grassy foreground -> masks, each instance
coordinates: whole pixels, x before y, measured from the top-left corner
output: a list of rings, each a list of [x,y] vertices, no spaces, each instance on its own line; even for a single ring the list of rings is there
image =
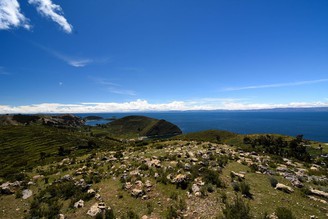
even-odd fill
[[[327,160],[319,155],[327,153],[327,146],[320,143],[304,140],[301,135],[296,138],[277,135],[240,135],[224,131],[213,130],[177,136],[171,139],[163,139],[118,141],[103,127],[57,128],[38,125],[0,127],[1,170],[0,218],[58,218],[61,213],[67,218],[224,218],[295,218],[328,218],[328,181]],[[283,189],[278,189],[278,183],[284,185]]]

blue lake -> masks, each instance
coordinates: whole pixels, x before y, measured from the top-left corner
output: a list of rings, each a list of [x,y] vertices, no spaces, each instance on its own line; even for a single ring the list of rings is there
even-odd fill
[[[328,112],[251,112],[243,112],[237,111],[221,112],[215,111],[205,112],[201,112],[158,112],[136,113],[104,113],[82,114],[76,114],[79,116],[83,117],[91,115],[96,115],[105,118],[113,118],[111,117],[121,118],[128,115],[142,115],[160,119],[164,119],[177,125],[185,133],[213,129],[225,130],[242,134],[261,133],[274,133],[295,136],[302,133],[306,139],[328,142]],[[100,124],[110,122],[106,120],[100,120],[98,121],[88,121],[87,124],[92,125]]]

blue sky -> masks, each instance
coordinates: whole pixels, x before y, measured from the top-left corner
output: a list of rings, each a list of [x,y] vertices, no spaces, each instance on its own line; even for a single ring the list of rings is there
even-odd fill
[[[273,1],[253,0],[124,0],[70,1],[48,0],[0,0],[0,113],[75,112],[94,112],[168,110],[258,109],[284,107],[328,107],[328,0],[277,0]]]

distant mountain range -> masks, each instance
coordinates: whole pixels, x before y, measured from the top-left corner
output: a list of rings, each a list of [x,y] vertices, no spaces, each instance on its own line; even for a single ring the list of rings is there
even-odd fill
[[[281,108],[263,109],[258,109],[240,110],[189,110],[185,112],[328,112],[328,107],[311,107],[295,108],[292,107],[288,108]],[[178,111],[169,111],[172,112],[180,112]]]

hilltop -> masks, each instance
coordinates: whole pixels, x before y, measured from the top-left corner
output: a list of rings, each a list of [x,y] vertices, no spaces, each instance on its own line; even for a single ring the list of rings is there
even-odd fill
[[[120,118],[101,126],[102,128],[106,128],[106,130],[114,135],[119,136],[129,135],[134,136],[145,136],[150,137],[159,136],[172,136],[182,134],[182,132],[179,127],[169,122],[164,120],[160,120],[144,116],[125,116],[127,117]]]

